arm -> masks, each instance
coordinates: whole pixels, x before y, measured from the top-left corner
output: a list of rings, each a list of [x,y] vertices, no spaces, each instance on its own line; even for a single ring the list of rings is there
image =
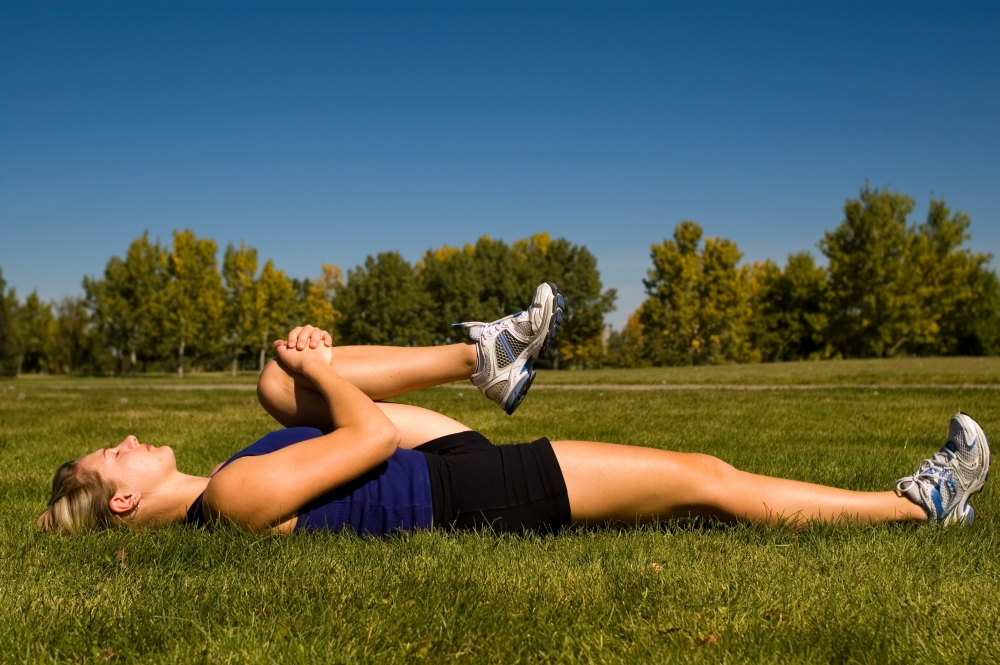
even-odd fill
[[[211,480],[205,494],[204,506],[212,517],[224,517],[252,530],[263,531],[288,518],[310,501],[366,472],[388,459],[396,449],[400,438],[398,431],[379,408],[357,388],[338,374],[329,364],[330,348],[323,346],[299,350],[283,345],[277,349],[281,363],[308,378],[325,401],[336,429],[329,434],[293,445],[265,456],[241,458],[220,471]]]

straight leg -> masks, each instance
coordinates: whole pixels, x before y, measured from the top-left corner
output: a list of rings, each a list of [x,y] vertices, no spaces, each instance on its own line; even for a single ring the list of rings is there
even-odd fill
[[[707,516],[729,520],[744,520],[761,524],[773,524],[783,521],[794,526],[811,521],[872,524],[880,522],[927,519],[922,509],[892,492],[859,492],[742,472],[712,456],[602,443],[574,441],[554,441],[552,445],[566,481],[572,518],[577,525],[616,522],[632,524],[682,516]]]

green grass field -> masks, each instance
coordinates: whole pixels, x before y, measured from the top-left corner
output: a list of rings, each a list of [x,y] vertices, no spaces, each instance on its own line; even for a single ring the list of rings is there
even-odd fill
[[[679,520],[654,527],[565,532],[555,537],[495,537],[485,534],[420,533],[383,539],[322,535],[263,538],[226,529],[200,533],[183,527],[58,539],[38,534],[32,522],[46,501],[51,474],[58,464],[134,433],[143,441],[174,446],[181,470],[200,473],[275,427],[246,390],[148,390],[135,387],[177,382],[167,377],[140,377],[135,380],[28,378],[0,382],[0,655],[2,661],[141,662],[550,662],[842,662],[885,663],[996,662],[1000,648],[1000,499],[989,483],[976,505],[987,517],[970,528],[813,527],[800,531]],[[866,490],[882,490],[941,446],[950,414],[965,410],[1000,440],[1000,394],[996,390],[917,387],[750,391],[718,390],[538,390],[510,418],[470,389],[435,389],[405,399],[455,416],[503,444],[543,436],[600,440],[711,453],[747,470]],[[785,364],[787,365],[545,374],[542,382],[816,384],[997,383],[1000,364],[994,359]],[[208,375],[191,383],[230,383],[228,375]]]

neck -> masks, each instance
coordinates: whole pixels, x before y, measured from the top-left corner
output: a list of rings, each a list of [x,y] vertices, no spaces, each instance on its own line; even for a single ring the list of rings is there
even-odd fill
[[[155,491],[143,496],[136,515],[136,521],[143,525],[181,522],[185,519],[187,511],[199,496],[205,491],[210,479],[206,477],[188,475],[179,472]]]

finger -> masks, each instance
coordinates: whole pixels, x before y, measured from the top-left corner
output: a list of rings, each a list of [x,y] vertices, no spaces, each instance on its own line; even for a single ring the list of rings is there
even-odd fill
[[[290,331],[288,335],[288,344],[291,348],[295,346],[299,335],[302,329],[302,326],[297,326]]]
[[[322,331],[323,333],[323,340],[326,346],[332,347],[332,337],[330,333],[326,331]]]
[[[328,333],[318,328],[314,328],[310,336],[310,348],[316,349],[324,340],[324,336]]]
[[[299,350],[304,350],[310,341],[310,337],[314,327],[310,325],[306,325],[301,327],[295,347]]]

